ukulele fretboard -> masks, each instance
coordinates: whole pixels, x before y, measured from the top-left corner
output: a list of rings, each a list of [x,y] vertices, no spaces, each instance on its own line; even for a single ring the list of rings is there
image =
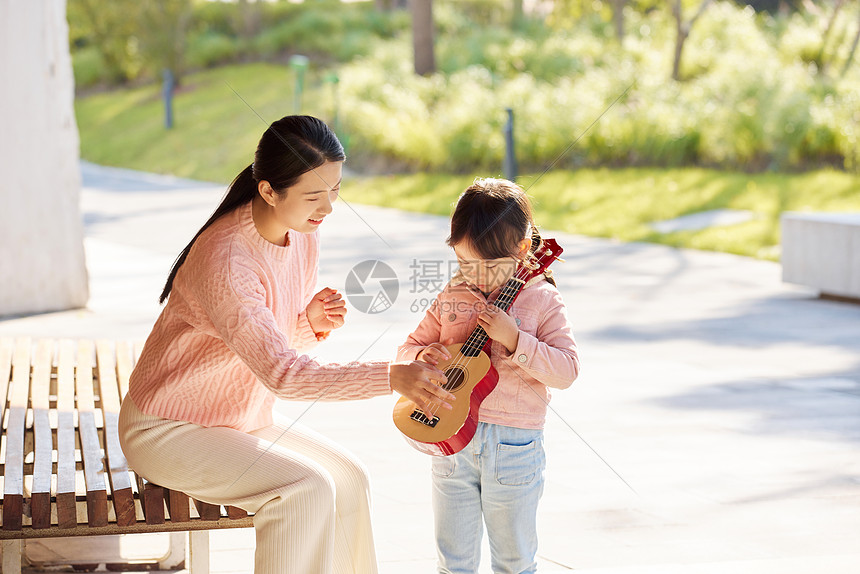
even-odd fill
[[[497,307],[503,312],[507,311],[525,282],[515,276],[508,280],[493,303]],[[476,357],[484,347],[488,339],[487,333],[481,326],[477,326],[466,341],[461,348],[461,353],[467,357]]]

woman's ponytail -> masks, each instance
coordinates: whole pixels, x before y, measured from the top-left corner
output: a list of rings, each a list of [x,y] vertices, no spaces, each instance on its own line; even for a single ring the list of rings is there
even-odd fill
[[[306,173],[313,170],[327,162],[345,161],[345,154],[343,148],[333,131],[320,119],[310,116],[293,115],[284,117],[272,123],[262,135],[254,155],[254,162],[236,176],[221,203],[209,219],[180,254],[174,263],[158,302],[164,303],[171,291],[176,274],[185,261],[197,238],[220,217],[253,200],[258,191],[258,182],[266,180],[278,195],[284,194]]]
[[[234,210],[240,206],[252,200],[257,190],[257,183],[253,174],[253,163],[236,176],[230,185],[221,203],[210,217],[179,255],[174,263],[159,299],[159,303],[164,303],[171,291],[176,274],[185,261],[192,247],[199,236],[220,217]]]

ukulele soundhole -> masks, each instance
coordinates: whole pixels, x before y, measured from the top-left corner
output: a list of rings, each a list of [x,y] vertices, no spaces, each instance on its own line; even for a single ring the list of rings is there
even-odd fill
[[[450,392],[456,391],[458,389],[462,386],[466,379],[466,374],[464,369],[460,367],[449,367],[445,372],[447,381],[443,388]]]

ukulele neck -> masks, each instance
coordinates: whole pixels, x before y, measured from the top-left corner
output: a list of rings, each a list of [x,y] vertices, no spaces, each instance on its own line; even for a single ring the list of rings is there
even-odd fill
[[[493,303],[498,308],[503,312],[507,312],[516,297],[524,285],[525,281],[515,276],[508,280]],[[461,352],[464,356],[471,357],[477,356],[484,347],[490,338],[482,326],[477,326],[470,335],[466,342],[461,346]]]

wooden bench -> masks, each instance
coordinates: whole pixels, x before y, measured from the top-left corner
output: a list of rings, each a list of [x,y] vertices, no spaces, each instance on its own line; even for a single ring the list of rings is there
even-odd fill
[[[206,504],[148,482],[129,469],[118,440],[119,410],[137,354],[130,343],[100,341],[41,340],[0,338],[0,396],[5,397],[0,462],[2,487],[0,540],[2,544],[2,574],[20,574],[23,539],[165,532],[188,532],[191,557],[187,565],[192,574],[208,574],[208,530],[254,526],[251,517],[242,509]]]

